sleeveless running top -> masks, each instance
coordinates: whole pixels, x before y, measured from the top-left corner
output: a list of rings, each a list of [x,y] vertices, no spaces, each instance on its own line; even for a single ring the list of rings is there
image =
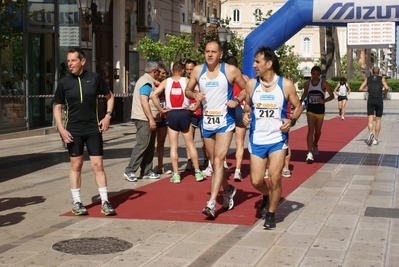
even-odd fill
[[[207,67],[206,62],[204,65],[198,80],[198,85],[199,91],[205,94],[205,99],[201,101],[201,106],[203,111],[202,122],[202,127],[206,130],[213,131],[226,126],[235,125],[235,109],[229,108],[226,105],[227,102],[234,99],[233,94],[233,87],[228,80],[225,71],[225,64],[223,61],[220,65],[220,70],[218,76],[213,79],[209,79],[206,73]]]
[[[340,85],[338,89],[338,95],[341,96],[347,96],[347,89],[346,84],[342,84],[344,85]]]
[[[165,99],[166,107],[170,109],[185,109],[189,107],[190,103],[189,99],[185,97],[186,79],[185,77],[181,77],[178,81],[176,81],[171,78],[167,78],[165,89]]]
[[[286,100],[282,86],[283,77],[281,75],[275,88],[270,92],[265,92],[262,87],[258,77],[251,97],[252,107],[249,140],[251,144],[264,145],[277,143],[287,139],[287,133],[283,133],[280,128],[284,122],[279,119],[283,118],[287,118],[288,101]]]
[[[310,112],[317,114],[324,114],[325,112],[325,105],[320,103],[320,99],[325,99],[325,93],[322,89],[321,85],[323,80],[321,79],[320,79],[317,85],[313,86],[311,81],[309,81],[308,95],[307,96],[308,100],[307,111]]]

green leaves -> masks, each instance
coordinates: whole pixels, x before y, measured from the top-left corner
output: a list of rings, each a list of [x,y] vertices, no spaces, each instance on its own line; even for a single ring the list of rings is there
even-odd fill
[[[166,41],[153,41],[150,37],[146,36],[139,41],[137,45],[137,50],[148,60],[160,61],[164,62],[169,68],[173,62],[184,59],[189,58],[191,59],[190,55],[194,49],[193,47],[192,34],[182,33],[178,36],[167,34],[165,40]]]
[[[3,49],[12,45],[13,41],[19,37],[22,37],[23,33],[19,31],[12,27],[12,23],[18,22],[18,15],[24,13],[28,4],[28,0],[21,0],[13,2],[14,1],[8,1],[0,0],[0,49]]]

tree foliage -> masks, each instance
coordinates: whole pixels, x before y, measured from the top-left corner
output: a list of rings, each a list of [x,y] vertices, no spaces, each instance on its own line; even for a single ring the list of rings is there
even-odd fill
[[[182,33],[178,36],[167,34],[164,41],[159,40],[154,42],[150,37],[146,36],[139,41],[137,45],[137,49],[142,55],[142,56],[148,60],[160,61],[164,62],[169,68],[173,62],[186,59],[193,52],[194,48],[191,34]]]
[[[290,46],[283,44],[285,45],[280,46],[275,52],[278,57],[280,65],[280,72],[281,70],[283,76],[291,80],[295,83],[300,82],[302,81],[304,77],[302,72],[298,67],[300,59],[299,56],[292,51],[294,47],[295,46]]]
[[[7,1],[2,0],[0,3],[0,50],[11,46],[14,40],[18,39],[22,37],[23,33],[13,27],[13,23],[18,22],[18,16],[24,14],[28,4],[28,0],[21,0],[15,1],[5,0]]]

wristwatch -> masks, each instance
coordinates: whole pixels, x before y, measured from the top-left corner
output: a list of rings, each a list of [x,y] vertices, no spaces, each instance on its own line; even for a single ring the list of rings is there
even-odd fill
[[[112,117],[112,112],[111,111],[107,111],[106,114],[107,115]]]
[[[240,101],[238,98],[237,98],[236,97],[235,102],[237,102],[239,105]]]

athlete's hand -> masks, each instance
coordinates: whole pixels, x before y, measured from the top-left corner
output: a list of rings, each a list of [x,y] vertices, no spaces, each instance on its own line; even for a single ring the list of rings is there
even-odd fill
[[[101,131],[104,132],[108,130],[110,125],[111,117],[112,116],[105,115],[105,117],[98,123],[98,127],[99,126]]]
[[[196,92],[195,95],[195,100],[199,101],[203,101],[201,100],[205,99],[205,94],[201,92]]]
[[[251,120],[250,115],[249,117],[249,113],[243,113],[243,122],[244,126],[248,126],[250,124]]]
[[[232,108],[236,108],[239,104],[240,103],[236,103],[238,102],[234,100],[230,100],[226,103],[227,107]]]
[[[152,131],[156,130],[157,126],[156,128],[156,124],[155,119],[154,121],[153,119],[149,121],[150,126],[150,130]]]
[[[60,132],[60,135],[62,139],[66,144],[74,142],[73,137],[67,130],[63,130],[65,131]]]
[[[165,109],[164,107],[161,111],[162,114],[165,114],[170,111],[170,109],[165,107]]]
[[[283,132],[289,132],[291,127],[291,120],[289,119],[279,119],[283,122],[285,123],[280,127],[280,130]]]

